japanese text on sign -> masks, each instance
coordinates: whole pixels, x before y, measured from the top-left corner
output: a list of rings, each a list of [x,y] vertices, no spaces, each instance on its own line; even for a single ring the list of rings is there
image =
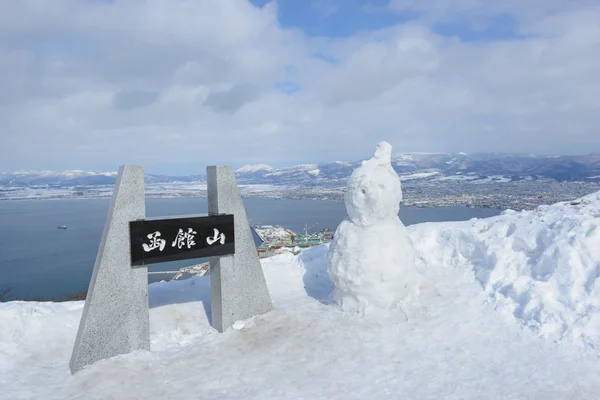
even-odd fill
[[[217,215],[214,216],[156,220],[131,221],[130,225],[131,257],[133,266],[184,259],[226,255],[234,253],[235,246],[234,241],[234,227],[232,215]]]

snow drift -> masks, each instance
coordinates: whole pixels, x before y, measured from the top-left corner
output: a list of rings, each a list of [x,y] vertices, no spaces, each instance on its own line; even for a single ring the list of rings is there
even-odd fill
[[[455,268],[469,268],[499,310],[506,311],[543,337],[553,340],[569,340],[600,350],[600,191],[574,201],[541,206],[537,210],[517,212],[508,210],[499,216],[481,220],[474,219],[467,222],[435,223],[419,224],[409,228],[419,256],[425,265],[443,265]]]

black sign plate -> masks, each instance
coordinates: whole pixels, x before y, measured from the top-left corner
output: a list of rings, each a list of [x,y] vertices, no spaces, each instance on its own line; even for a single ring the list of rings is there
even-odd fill
[[[138,266],[169,261],[235,254],[234,227],[234,215],[216,215],[206,217],[179,218],[155,220],[142,220],[130,222],[130,238],[132,266]]]

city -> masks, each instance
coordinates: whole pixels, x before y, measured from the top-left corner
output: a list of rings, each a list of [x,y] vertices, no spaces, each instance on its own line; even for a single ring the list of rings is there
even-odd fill
[[[590,193],[600,190],[600,182],[574,182],[566,181],[560,182],[548,179],[501,182],[472,183],[467,181],[451,180],[408,180],[402,182],[403,198],[402,205],[420,207],[464,206],[468,207],[525,210],[532,209],[540,205],[574,200]],[[0,200],[25,200],[42,199],[49,200],[72,199],[109,198],[112,193],[112,185],[82,185],[80,186],[66,186],[0,187]],[[345,186],[337,184],[325,184],[309,186],[299,185],[271,185],[248,184],[239,186],[243,197],[250,197],[325,200],[343,202]],[[205,182],[191,183],[150,183],[146,185],[147,198],[176,197],[206,197],[206,186]]]

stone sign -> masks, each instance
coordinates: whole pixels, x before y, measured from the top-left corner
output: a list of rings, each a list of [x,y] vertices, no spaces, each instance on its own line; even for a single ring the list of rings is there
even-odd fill
[[[156,263],[187,259],[229,255],[235,253],[234,228],[234,215],[217,215],[206,217],[180,218],[153,220],[130,221],[130,241],[132,266],[139,266]]]

